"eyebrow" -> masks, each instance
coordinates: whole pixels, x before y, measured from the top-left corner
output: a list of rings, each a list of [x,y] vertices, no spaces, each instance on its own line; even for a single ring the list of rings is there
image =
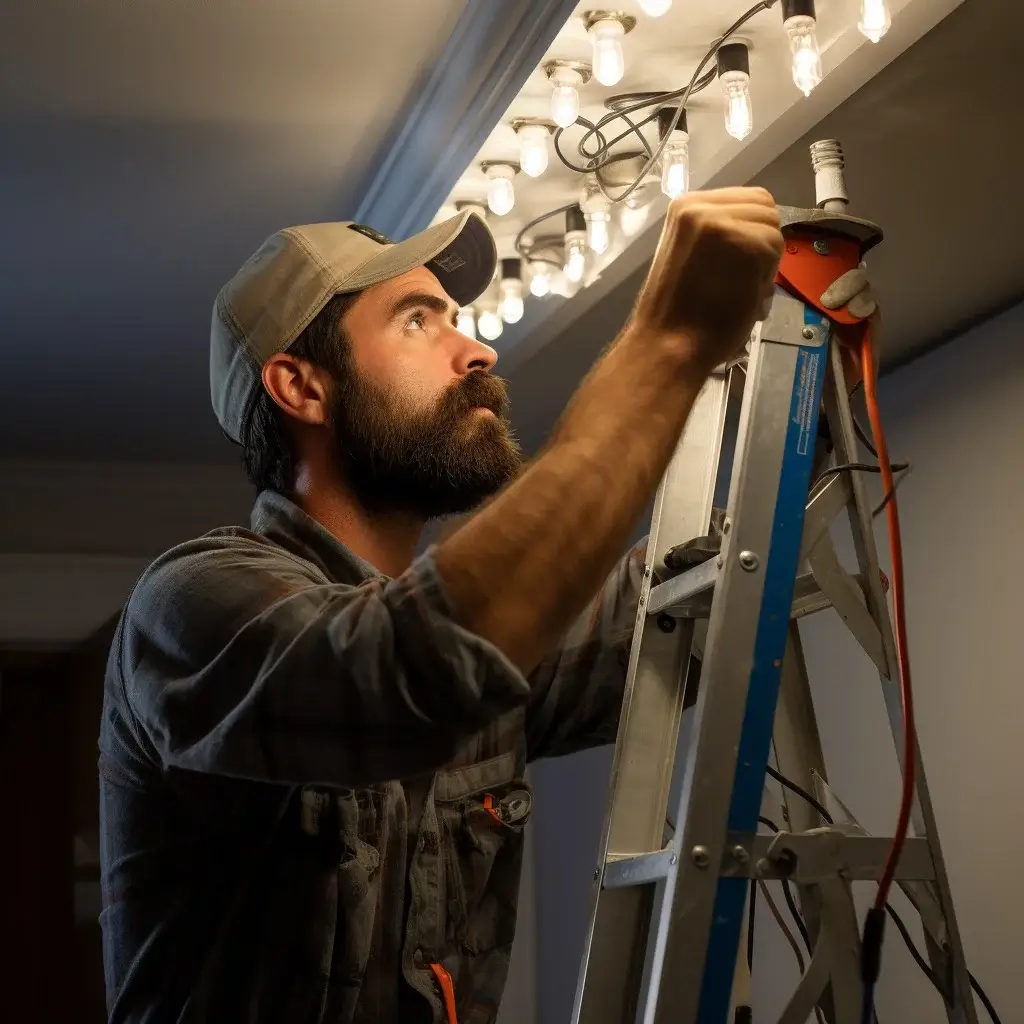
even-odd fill
[[[458,308],[454,306],[444,299],[434,294],[423,292],[412,292],[399,297],[393,304],[389,312],[389,319],[394,319],[404,312],[416,308],[425,308],[439,315],[447,315],[452,323],[456,323],[458,316]]]

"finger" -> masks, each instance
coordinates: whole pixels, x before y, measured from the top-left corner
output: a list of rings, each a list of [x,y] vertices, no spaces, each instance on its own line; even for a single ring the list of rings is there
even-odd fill
[[[859,293],[868,288],[869,284],[866,270],[862,267],[858,267],[843,274],[832,283],[821,296],[821,302],[824,307],[830,309],[838,309],[846,305]]]
[[[732,204],[755,204],[761,206],[775,206],[775,200],[769,191],[763,188],[754,186],[736,186],[709,190],[692,194],[717,205]]]
[[[771,226],[780,231],[780,218],[776,207],[749,203],[739,203],[731,206],[728,212],[733,219],[738,221]]]
[[[848,312],[853,316],[859,319],[868,319],[873,315],[877,308],[877,303],[869,286],[852,297],[847,305]]]

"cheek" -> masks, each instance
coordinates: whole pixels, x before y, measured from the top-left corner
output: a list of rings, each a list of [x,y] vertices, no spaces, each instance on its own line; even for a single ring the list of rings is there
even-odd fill
[[[392,367],[390,385],[396,395],[411,409],[417,411],[428,411],[436,407],[445,389],[452,380],[451,366],[441,359],[419,358],[412,356],[406,356],[397,360]]]

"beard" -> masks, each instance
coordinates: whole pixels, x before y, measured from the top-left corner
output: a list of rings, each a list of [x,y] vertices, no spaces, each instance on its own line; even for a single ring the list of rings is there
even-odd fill
[[[508,419],[508,395],[504,380],[478,369],[451,383],[431,411],[409,410],[398,395],[361,375],[349,359],[335,376],[331,399],[330,420],[339,470],[358,503],[370,514],[405,513],[428,519],[468,512],[498,491],[517,474],[522,464],[521,450],[512,433]]]

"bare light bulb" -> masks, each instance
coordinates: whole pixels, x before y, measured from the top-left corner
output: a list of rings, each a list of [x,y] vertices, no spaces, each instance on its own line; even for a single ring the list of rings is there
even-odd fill
[[[720,80],[726,101],[725,122],[727,133],[739,141],[743,141],[752,132],[752,107],[749,86],[749,75],[741,71],[730,71],[720,74]]]
[[[552,285],[552,274],[553,268],[550,263],[540,260],[531,262],[531,270],[530,293],[536,297],[544,297],[550,293]]]
[[[689,190],[689,162],[688,143],[689,137],[686,132],[674,131],[666,145],[662,155],[662,174],[661,185],[663,193],[671,199],[679,198]]]
[[[549,161],[548,144],[548,127],[542,124],[526,124],[519,127],[517,133],[520,149],[520,163],[522,171],[530,177],[539,177],[547,169]]]
[[[891,17],[886,0],[861,0],[861,13],[858,28],[861,33],[873,43],[878,43],[891,26]]]
[[[512,181],[515,172],[512,166],[498,163],[487,168],[486,173],[489,180],[487,199],[489,209],[497,216],[503,216],[507,214],[513,209],[515,202],[514,186]]]
[[[553,87],[551,102],[551,116],[556,125],[564,129],[568,128],[577,121],[580,109],[580,100],[577,88],[583,81],[582,75],[572,68],[557,66],[551,70],[549,79]]]
[[[486,309],[480,312],[477,323],[477,329],[480,337],[488,341],[493,341],[500,337],[503,328],[500,316],[492,309]]]
[[[639,0],[639,5],[642,11],[647,15],[651,17],[659,17],[666,13],[671,7],[672,0]]]
[[[622,40],[625,33],[624,25],[613,18],[595,22],[588,31],[593,45],[593,73],[596,80],[603,85],[612,86],[618,83],[624,75],[625,67]]]
[[[568,232],[565,238],[565,251],[566,257],[564,267],[564,275],[570,282],[579,283],[583,278],[586,268],[586,253],[587,243],[586,232]]]
[[[823,75],[819,46],[816,35],[816,19],[809,15],[795,15],[784,21],[784,28],[789,38],[792,58],[792,71],[794,83],[806,96],[821,82]]]
[[[650,205],[634,200],[632,196],[625,201],[620,211],[619,223],[624,234],[628,237],[633,237],[638,234],[647,222],[650,211]]]
[[[503,279],[499,285],[500,302],[499,307],[500,316],[505,323],[513,324],[521,320],[524,314],[524,305],[521,279]]]
[[[469,337],[475,339],[476,337],[476,320],[475,313],[472,307],[460,307],[456,324],[457,330]]]
[[[587,224],[587,247],[596,254],[600,255],[606,252],[610,243],[610,233],[611,215],[609,209],[597,209],[584,212]]]

